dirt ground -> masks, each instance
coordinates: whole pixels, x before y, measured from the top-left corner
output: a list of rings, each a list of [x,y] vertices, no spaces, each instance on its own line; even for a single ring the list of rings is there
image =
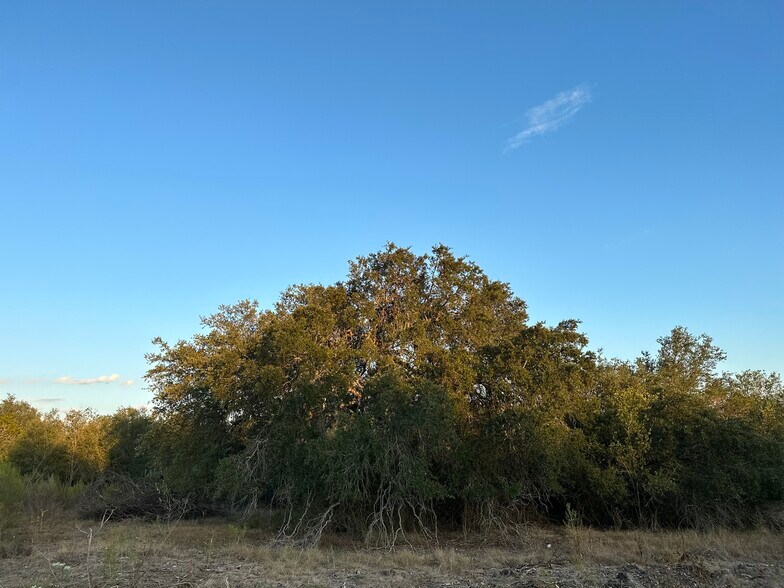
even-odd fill
[[[371,549],[338,536],[326,536],[318,549],[303,549],[270,546],[270,533],[223,521],[156,523],[132,521],[106,522],[66,520],[48,521],[42,519],[16,529],[5,529],[0,537],[0,588],[160,586],[179,587],[338,587],[461,587],[560,588],[590,586],[605,587],[784,586],[784,535],[764,531],[695,533],[689,532],[600,531],[581,528],[529,528],[501,543],[498,537],[439,536],[438,542],[424,545],[413,536],[393,550]]]

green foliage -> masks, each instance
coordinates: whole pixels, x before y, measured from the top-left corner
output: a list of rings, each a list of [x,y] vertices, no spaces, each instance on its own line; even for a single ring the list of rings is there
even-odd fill
[[[25,478],[14,465],[7,463],[0,463],[0,537],[4,528],[12,526],[25,516],[42,517],[45,512],[47,517],[72,507],[85,488],[84,484],[69,485],[52,476],[42,479],[35,479]]]
[[[26,402],[16,400],[15,396],[9,395],[0,404],[0,463],[6,461],[18,440],[32,427],[40,421],[40,415],[38,411]]]
[[[22,543],[12,530],[20,523],[22,509],[26,495],[26,489],[24,479],[16,468],[10,464],[0,462],[0,559],[6,557],[24,553]]]
[[[19,495],[19,488],[23,489],[21,502],[24,509],[35,516],[45,513],[49,516],[62,510],[72,508],[87,486],[96,481],[113,468],[126,475],[144,475],[143,464],[150,456],[141,455],[132,448],[143,443],[149,423],[147,415],[131,409],[122,409],[111,418],[97,415],[89,411],[70,410],[62,416],[54,412],[42,414],[26,403],[9,396],[0,405],[2,453],[6,461],[0,463],[0,483],[5,491]]]
[[[106,450],[105,445],[105,419],[94,415],[89,411],[71,410],[61,418],[54,412],[42,415],[35,412],[33,417],[17,423],[16,433],[13,443],[7,448],[7,458],[25,475],[35,479],[44,479],[52,475],[68,484],[94,481],[105,467]],[[25,411],[29,416],[34,414]]]
[[[553,327],[527,323],[525,304],[505,284],[490,280],[477,266],[439,245],[422,257],[390,244],[385,250],[351,262],[347,280],[330,286],[295,286],[286,291],[273,311],[260,312],[254,302],[241,302],[205,320],[206,332],[172,347],[158,340],[160,351],[150,356],[149,380],[157,395],[164,476],[182,491],[201,491],[236,504],[267,502],[288,506],[306,521],[312,512],[326,513],[337,528],[395,533],[415,523],[424,529],[437,513],[443,522],[461,523],[465,513],[489,503],[508,509],[533,506],[556,517],[567,513],[597,524],[698,524],[701,517],[733,511],[739,513],[784,496],[783,410],[780,381],[761,373],[717,375],[716,368],[725,355],[705,336],[696,337],[680,326],[659,340],[659,352],[630,362],[608,361],[588,351],[577,321],[567,320]]]
[[[0,520],[5,520],[11,517],[22,505],[26,496],[24,479],[20,473],[13,465],[6,463],[0,463]]]
[[[305,463],[319,463],[323,470],[320,487],[313,489],[314,495],[325,498],[329,504],[339,504],[346,517],[364,513],[367,520],[355,522],[356,526],[370,528],[394,524],[394,516],[413,515],[433,502],[448,496],[446,475],[450,459],[450,450],[457,441],[454,415],[454,400],[431,383],[412,388],[393,376],[376,376],[364,387],[363,410],[342,414],[334,429],[318,441],[319,453]],[[302,476],[293,471],[292,482]]]
[[[37,516],[43,516],[43,512],[48,516],[73,508],[85,490],[86,484],[79,482],[72,484],[65,482],[55,476],[27,481],[25,502],[28,511]]]
[[[66,479],[69,474],[69,466],[70,462],[68,448],[64,438],[64,426],[55,414],[46,414],[29,422],[20,433],[9,451],[8,458],[23,474],[34,479],[41,479],[54,475],[61,479]]]
[[[113,473],[125,475],[133,479],[143,479],[153,468],[154,452],[148,440],[154,426],[154,421],[145,411],[131,408],[122,408],[109,418],[106,429],[107,461],[107,469]]]
[[[659,339],[661,348],[656,359],[644,354],[635,364],[607,363],[601,365],[598,392],[600,405],[585,430],[589,443],[592,469],[588,491],[591,498],[582,502],[596,520],[655,525],[742,524],[749,520],[750,511],[770,501],[781,501],[784,497],[784,451],[782,387],[778,377],[756,372],[717,375],[714,368],[723,355],[706,336],[696,337],[677,327],[670,336]]]
[[[503,283],[489,279],[478,266],[439,245],[423,256],[390,244],[383,250],[351,262],[346,280],[332,285],[302,285],[289,288],[272,310],[261,311],[255,302],[243,301],[203,320],[205,331],[172,345],[157,339],[147,378],[157,398],[153,415],[125,408],[109,418],[75,410],[65,416],[45,415],[9,396],[0,406],[0,460],[8,460],[29,480],[54,480],[68,487],[103,479],[96,497],[116,496],[130,514],[147,510],[163,495],[201,505],[216,501],[231,508],[284,507],[281,538],[314,542],[327,525],[389,543],[413,528],[428,534],[439,525],[495,524],[501,527],[521,513],[534,511],[555,519],[602,525],[668,525],[745,524],[768,503],[784,500],[784,392],[778,376],[762,373],[718,374],[724,354],[707,335],[695,336],[680,326],[658,341],[659,351],[628,362],[606,359],[588,350],[588,341],[574,319],[554,325],[529,324],[525,304]]]

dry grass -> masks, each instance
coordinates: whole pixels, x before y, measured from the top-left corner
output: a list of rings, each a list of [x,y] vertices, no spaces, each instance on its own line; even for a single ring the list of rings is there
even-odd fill
[[[538,586],[550,583],[603,586],[627,573],[640,574],[642,586],[648,574],[658,574],[649,585],[700,585],[700,578],[724,578],[727,586],[743,586],[744,565],[755,571],[746,575],[763,579],[747,585],[778,585],[784,578],[784,537],[764,530],[743,532],[722,530],[705,533],[690,531],[649,532],[639,531],[601,531],[579,527],[553,528],[527,527],[514,544],[495,545],[457,535],[442,535],[438,545],[426,545],[416,537],[408,537],[410,545],[390,551],[368,549],[343,536],[326,536],[320,548],[304,549],[270,546],[272,532],[217,520],[167,522],[111,521],[99,529],[98,524],[65,519],[32,521],[17,530],[14,540],[29,547],[0,560],[0,588],[15,586],[247,586],[431,586],[472,582],[489,586],[525,586],[521,578],[535,579]],[[87,557],[86,531],[93,526],[92,557]],[[683,584],[677,582],[678,574],[686,574]]]

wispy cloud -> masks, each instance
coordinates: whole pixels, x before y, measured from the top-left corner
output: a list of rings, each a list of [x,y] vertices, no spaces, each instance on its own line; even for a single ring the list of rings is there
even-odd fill
[[[107,375],[94,378],[81,379],[77,379],[70,376],[63,376],[55,379],[54,382],[56,383],[70,385],[86,385],[110,383],[120,379],[120,375],[117,374]]]
[[[561,93],[541,104],[531,108],[526,112],[527,126],[508,140],[504,152],[516,149],[534,137],[557,130],[575,116],[592,99],[591,88],[588,84],[582,84],[576,87]]]
[[[35,399],[33,402],[41,404],[55,404],[61,402],[65,400],[65,398],[38,398],[40,399]]]
[[[123,381],[122,384],[124,386],[130,386],[134,384],[134,380],[130,379]]]

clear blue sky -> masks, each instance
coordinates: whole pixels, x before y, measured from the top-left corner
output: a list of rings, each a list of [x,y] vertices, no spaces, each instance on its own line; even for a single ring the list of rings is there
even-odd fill
[[[347,260],[394,242],[422,252],[439,241],[470,257],[527,301],[534,321],[579,317],[593,344],[612,356],[632,358],[677,324],[709,334],[730,354],[724,368],[784,371],[784,7],[782,2],[465,2],[39,2],[3,1],[0,18],[0,394],[13,393],[41,408],[93,407],[102,412],[149,401],[142,378],[152,337],[186,338],[199,329],[199,317],[242,298],[255,298],[268,307],[291,282],[333,282],[345,275]],[[113,381],[85,386],[72,382],[115,375]]]

